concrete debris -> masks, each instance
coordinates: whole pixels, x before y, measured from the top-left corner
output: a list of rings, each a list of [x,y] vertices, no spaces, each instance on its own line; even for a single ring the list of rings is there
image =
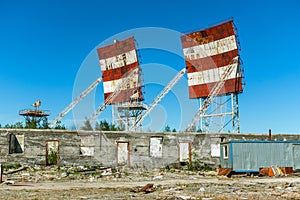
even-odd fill
[[[89,182],[93,182],[95,179],[95,177],[90,177],[89,180]]]
[[[282,190],[282,187],[278,186],[279,187],[275,187],[275,189],[280,190]]]
[[[205,188],[204,187],[200,187],[199,189],[199,193],[204,193],[205,192]]]
[[[15,183],[15,181],[9,180],[5,181],[4,180],[4,184],[10,185]]]
[[[21,176],[30,176],[30,173],[22,173]]]
[[[152,179],[154,180],[158,179],[162,179],[164,177],[161,175],[157,176],[156,176]]]
[[[191,200],[196,199],[196,197],[188,196],[179,196],[177,197],[183,200]],[[202,197],[202,199],[203,199],[203,198]]]
[[[176,188],[170,188],[163,191],[164,192],[169,192],[176,191],[178,189]]]
[[[154,184],[146,184],[146,185],[139,189],[135,190],[130,190],[133,192],[137,193],[141,192],[146,193],[151,193],[155,191],[155,189],[153,187]]]
[[[26,182],[17,182],[19,183],[10,184],[10,186],[22,186],[35,187],[40,186],[38,184],[34,184]]]
[[[121,178],[122,176],[120,172],[116,172],[114,175],[115,178]]]
[[[66,172],[62,172],[61,175],[62,178],[64,178],[68,176],[68,173]]]
[[[103,176],[107,176],[112,175],[112,169],[110,168],[108,168],[105,170],[104,171],[103,173],[100,174]]]

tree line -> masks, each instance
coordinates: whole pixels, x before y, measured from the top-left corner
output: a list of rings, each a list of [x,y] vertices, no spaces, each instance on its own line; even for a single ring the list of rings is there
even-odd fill
[[[125,129],[124,125],[116,126],[115,124],[109,123],[105,120],[98,122],[96,122],[94,128],[92,126],[91,122],[87,119],[86,119],[83,126],[82,125],[81,130],[89,130],[106,131],[124,131]]]
[[[27,117],[29,118],[25,118],[25,122],[24,123],[19,121],[13,124],[7,124],[2,126],[0,123],[0,128],[13,129],[50,129],[47,117],[37,118],[31,118]],[[61,129],[65,130],[66,129],[65,125],[62,124],[59,120],[53,128],[54,129]]]
[[[43,117],[41,118],[27,118],[25,119],[25,123],[21,122],[17,122],[13,124],[7,124],[3,126],[0,123],[0,128],[13,129],[50,129],[49,124],[48,126],[48,121],[47,117]],[[105,120],[97,121],[93,127],[91,123],[88,119],[85,119],[83,126],[79,129],[83,130],[87,130],[106,131],[123,131],[125,130],[125,126],[121,124],[121,125],[117,126],[117,125],[110,123],[109,123]],[[60,121],[59,120],[53,128],[54,129],[58,129],[65,130],[67,129],[64,124]],[[163,132],[177,132],[177,131],[174,127],[173,129],[168,125],[167,124],[164,128]],[[196,131],[194,132],[202,132],[200,129]]]

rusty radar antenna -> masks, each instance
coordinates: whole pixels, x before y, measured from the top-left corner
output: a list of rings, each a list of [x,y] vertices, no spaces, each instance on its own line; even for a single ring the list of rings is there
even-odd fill
[[[36,109],[24,109],[19,111],[19,115],[26,117],[30,116],[31,117],[45,117],[50,115],[50,111],[48,110],[40,110],[41,102],[41,100],[37,100],[36,102],[31,105],[31,106],[35,108]]]
[[[19,115],[24,117],[27,125],[27,123],[31,124],[35,124],[34,125],[27,128],[36,128],[39,123],[40,123],[43,118],[45,118],[50,115],[50,111],[48,110],[40,110],[41,102],[41,100],[38,100],[34,103],[30,105],[35,108],[31,109],[24,109],[19,111]]]

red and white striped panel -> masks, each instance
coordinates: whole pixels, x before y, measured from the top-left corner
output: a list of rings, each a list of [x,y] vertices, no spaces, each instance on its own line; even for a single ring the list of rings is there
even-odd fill
[[[118,86],[131,71],[137,70],[137,73],[135,73],[127,84],[122,86],[121,92],[113,99],[109,102],[110,104],[122,102],[126,102],[130,101],[131,97],[138,96],[137,100],[138,99],[142,100],[143,98],[141,90],[141,86],[139,74],[139,64],[135,45],[135,41],[133,37],[131,37],[122,41],[117,41],[113,44],[97,49],[102,74],[105,100],[113,93],[115,92]]]
[[[225,69],[232,65],[234,68],[233,72],[228,76],[222,89],[220,90],[219,95],[240,92],[243,90],[242,85],[242,80],[239,65],[238,63],[234,63],[234,58],[239,56],[238,48],[233,22],[229,21],[222,24],[200,31],[181,36],[181,40],[186,63],[188,76],[189,96],[191,98],[200,98],[209,96],[210,92],[216,83],[220,82],[220,78]]]

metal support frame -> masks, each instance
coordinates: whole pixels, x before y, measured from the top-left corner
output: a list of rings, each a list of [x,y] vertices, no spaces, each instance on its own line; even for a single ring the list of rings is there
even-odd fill
[[[186,68],[181,69],[176,75],[165,87],[156,97],[147,108],[146,111],[137,117],[135,122],[129,128],[130,131],[134,131],[136,130],[139,125],[140,127],[142,122],[151,112],[158,104],[170,91],[177,83],[183,76],[186,72]]]
[[[138,73],[136,69],[129,72],[128,72],[124,78],[117,86],[115,90],[111,95],[107,97],[103,104],[100,105],[96,110],[88,119],[91,123],[96,120],[98,116],[102,113],[111,102],[112,101],[119,95],[123,88],[123,87],[127,85],[135,74]]]
[[[115,104],[114,105],[112,108],[112,118],[115,120],[112,122],[118,125],[118,127],[123,128],[127,131],[132,127],[143,112],[143,111],[147,109],[147,106],[140,101],[136,100],[134,101],[126,102]]]
[[[240,133],[239,107],[238,106],[238,94],[234,93],[231,94],[222,96],[215,97],[214,101],[212,101],[208,108],[199,116],[200,123],[200,131],[208,133],[209,132],[223,132]],[[203,106],[203,103],[206,99],[200,99],[200,110]]]
[[[220,81],[216,84],[215,84],[207,98],[203,98],[203,104],[202,102],[199,109],[196,113],[192,121],[188,126],[186,130],[187,131],[196,131],[197,125],[198,120],[199,122],[199,117],[206,113],[208,108],[209,108],[211,103],[217,100],[214,99],[218,99],[219,95],[218,94],[223,86],[224,86],[226,79],[232,72],[234,68],[234,63],[239,63],[239,58],[238,56],[233,59],[232,58],[232,62],[229,66],[220,76]],[[203,120],[202,118],[202,122],[203,124]]]
[[[113,124],[117,124],[118,127],[127,131],[135,124],[138,118],[148,106],[144,104],[142,99],[136,98],[131,98],[131,100],[127,102],[123,102],[112,104],[111,103],[112,118],[112,122]],[[142,72],[141,68],[138,72],[139,73],[139,81],[143,86]]]

